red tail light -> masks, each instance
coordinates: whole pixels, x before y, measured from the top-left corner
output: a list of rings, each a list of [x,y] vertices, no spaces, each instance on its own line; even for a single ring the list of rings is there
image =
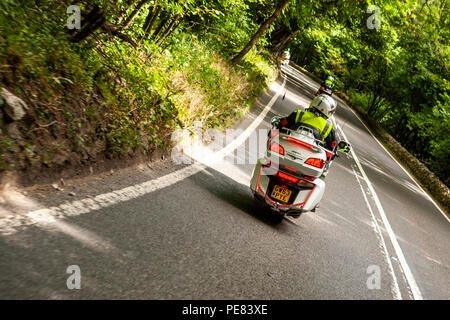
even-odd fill
[[[293,177],[289,175],[282,172],[278,172],[277,175],[278,176],[281,178],[291,182],[296,183],[299,181],[299,178]]]
[[[270,147],[270,150],[278,153],[282,155],[284,155],[284,148],[277,143],[275,142],[273,142]]]
[[[323,86],[320,88],[323,90],[326,88]]]
[[[284,168],[291,171],[296,172],[296,169],[290,167],[285,165]]]
[[[304,176],[304,180],[305,179],[309,181],[314,181],[315,179],[315,177],[308,176]]]
[[[291,137],[287,137],[288,142],[292,144],[294,144],[298,146],[306,149],[311,150],[315,147],[314,146],[304,142]]]
[[[322,159],[314,158],[310,158],[306,160],[305,163],[318,168],[323,168],[324,162]]]

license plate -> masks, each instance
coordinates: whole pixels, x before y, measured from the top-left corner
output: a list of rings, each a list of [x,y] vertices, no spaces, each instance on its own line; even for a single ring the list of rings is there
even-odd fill
[[[283,188],[277,185],[275,185],[272,192],[271,197],[275,199],[279,200],[286,203],[288,202],[291,195],[292,191],[286,188]]]

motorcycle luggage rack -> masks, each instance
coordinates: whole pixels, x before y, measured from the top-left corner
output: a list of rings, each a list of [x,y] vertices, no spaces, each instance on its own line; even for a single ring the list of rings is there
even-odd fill
[[[314,133],[312,129],[307,127],[301,126],[300,126],[294,131],[297,133],[304,135],[309,136],[313,138],[314,138]],[[308,134],[305,134],[306,133]]]
[[[323,148],[325,147],[324,142],[320,140],[315,138],[313,129],[300,125],[299,127],[295,129],[283,128],[284,130],[305,136],[313,139],[315,143],[319,146]]]

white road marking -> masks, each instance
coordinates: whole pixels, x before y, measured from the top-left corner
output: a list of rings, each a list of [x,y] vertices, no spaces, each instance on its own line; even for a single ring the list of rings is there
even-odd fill
[[[98,195],[92,198],[87,198],[80,200],[64,203],[58,206],[36,210],[23,214],[12,214],[4,218],[0,218],[0,234],[7,235],[17,232],[19,227],[38,224],[51,224],[60,219],[70,216],[76,216],[88,213],[92,211],[112,206],[122,202],[131,200],[141,196],[167,187],[183,180],[207,168],[208,167],[202,164],[196,163],[161,177],[146,182],[110,192]],[[260,124],[282,92],[286,82],[286,77],[283,76],[283,81],[280,87],[275,81],[271,87],[279,87],[276,93],[262,111],[248,127],[234,140],[222,149],[211,155],[212,162],[221,159],[241,145]]]
[[[391,285],[391,291],[393,294],[394,299],[398,300],[402,300],[402,298],[400,290],[396,276],[393,267],[390,257],[390,255],[387,249],[384,238],[376,218],[374,214],[363,187],[359,177],[352,164],[352,170],[358,183],[360,187],[365,201],[370,213],[373,226],[375,232],[378,238],[383,254],[388,265],[389,272],[392,277],[393,281]]]
[[[374,189],[358,158],[352,147],[350,151],[370,191],[373,197],[375,203],[384,225],[387,233],[393,246],[408,283],[413,295],[414,299],[418,300],[422,300],[423,298],[420,290],[411,271],[400,246],[388,220],[377,194]],[[337,126],[345,140],[349,141],[340,126]]]
[[[420,185],[416,180],[394,157],[384,146],[373,134],[371,131],[365,124],[356,112],[350,108],[348,109],[357,117],[367,130],[369,133],[375,140],[386,152],[400,167],[410,178],[419,188],[423,193],[434,205],[445,218],[450,224],[450,219],[447,215],[432,198]]]
[[[364,122],[354,110],[349,107],[348,108],[359,120],[367,130],[369,133],[375,140],[385,151],[399,166],[410,178],[417,186],[423,193],[433,204],[445,218],[450,224],[450,219],[448,216],[432,198],[420,185],[414,177],[404,168],[402,164],[398,162],[395,158],[384,146],[374,135],[370,129],[368,128]],[[340,99],[343,105],[344,103],[345,106],[345,103]],[[299,73],[301,72],[295,69],[293,70],[295,70]],[[300,80],[299,78],[296,79]]]
[[[374,189],[360,163],[353,149],[351,149],[351,153],[363,177],[366,182],[373,197],[392,244],[396,253],[399,258],[399,261],[405,276],[411,289],[414,299],[423,299],[420,291],[405,259],[402,251],[392,230],[377,195]],[[393,281],[391,289],[395,299],[401,299],[401,294],[392,264],[390,260],[388,251],[378,223],[371,208],[366,195],[357,177],[357,180],[360,185],[365,200],[371,214],[372,221],[374,225],[375,231],[380,240],[385,258],[387,262]],[[339,125],[335,125],[340,131],[347,142],[348,140]],[[301,81],[300,79],[290,74],[294,77]],[[373,136],[370,130],[369,133]],[[392,157],[389,152],[387,153]],[[361,119],[357,118],[361,121]]]
[[[351,149],[351,153],[369,188],[386,229],[392,244],[396,253],[405,276],[413,294],[413,298],[417,300],[422,300],[423,298],[421,293],[409,267],[399,244],[387,218],[383,208],[377,195],[371,183],[362,167],[360,162],[353,149]],[[432,202],[439,210],[443,214],[448,221],[449,219],[445,214],[433,200],[420,186],[411,176],[406,170],[384,147],[375,137],[372,133],[354,111],[349,108],[357,117],[360,121],[366,128],[371,135],[383,148],[393,159],[407,174],[417,185]],[[344,139],[348,141],[345,135],[340,126],[337,127],[343,135]]]

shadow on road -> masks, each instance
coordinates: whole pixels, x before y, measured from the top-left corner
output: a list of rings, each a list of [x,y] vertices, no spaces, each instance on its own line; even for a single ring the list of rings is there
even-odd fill
[[[190,180],[200,188],[226,202],[239,210],[238,211],[246,214],[280,231],[286,231],[287,224],[285,226],[286,219],[280,222],[277,218],[276,213],[267,208],[262,207],[255,202],[249,186],[240,183],[223,174],[212,168],[205,169],[206,173],[200,173],[190,178]]]

